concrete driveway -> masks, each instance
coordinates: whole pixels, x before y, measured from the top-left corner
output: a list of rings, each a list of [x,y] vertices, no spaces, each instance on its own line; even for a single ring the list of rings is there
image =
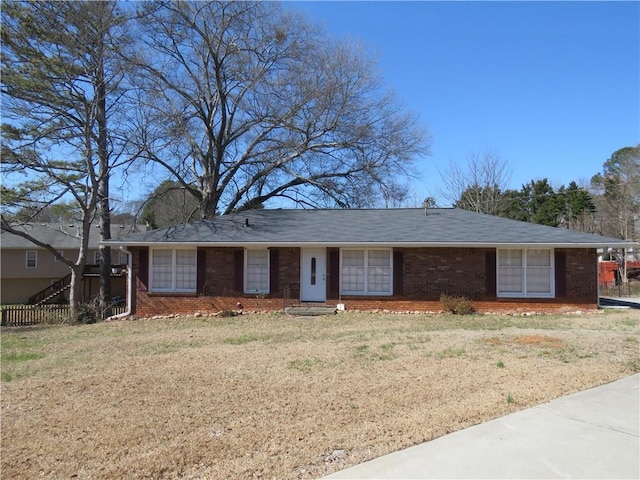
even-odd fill
[[[510,479],[553,479],[557,478],[592,479],[640,479],[640,373],[608,384],[568,396],[447,435],[426,443],[393,453],[325,477],[329,479]]]

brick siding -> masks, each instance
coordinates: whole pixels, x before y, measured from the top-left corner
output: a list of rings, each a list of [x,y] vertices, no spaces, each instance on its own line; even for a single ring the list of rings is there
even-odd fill
[[[519,312],[550,312],[562,309],[586,309],[597,308],[597,258],[595,249],[555,249],[566,254],[566,295],[561,298],[549,299],[499,298],[487,292],[486,254],[496,253],[494,248],[401,248],[395,250],[402,252],[402,266],[394,266],[395,270],[404,272],[403,291],[401,295],[372,297],[368,296],[333,296],[327,299],[328,304],[343,303],[348,310],[431,311],[441,311],[440,294],[465,296],[472,300],[477,311],[484,312],[500,311]],[[199,293],[180,294],[150,293],[141,281],[140,266],[146,264],[140,258],[145,250],[132,247],[136,290],[133,313],[140,317],[173,314],[191,314],[198,311],[209,312],[238,308],[238,303],[247,311],[279,310],[299,302],[300,288],[300,247],[272,248],[277,251],[277,290],[264,295],[249,295],[236,290],[235,247],[206,247],[205,283]]]

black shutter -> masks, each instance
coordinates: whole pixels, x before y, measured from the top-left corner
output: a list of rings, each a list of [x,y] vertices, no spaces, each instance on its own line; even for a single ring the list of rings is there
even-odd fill
[[[561,298],[566,296],[567,285],[566,284],[566,252],[562,251],[555,251],[555,296]]]
[[[200,294],[206,294],[206,280],[207,282],[206,273],[206,248],[197,248],[197,292]]]
[[[244,249],[236,249],[234,252],[234,291],[239,292],[243,292],[244,288],[244,276],[243,278],[244,270]]]
[[[142,287],[141,290],[145,291],[148,290],[149,266],[149,247],[140,247],[138,255],[138,271],[137,273],[138,279]]]
[[[404,252],[399,250],[394,250],[393,255],[393,295],[404,295]]]
[[[486,291],[486,295],[489,297],[497,297],[497,285],[496,262],[496,251],[492,250],[485,253],[485,269],[486,275],[485,277],[486,283],[485,287]]]
[[[329,296],[336,299],[339,295],[340,275],[340,266],[339,249],[331,248],[333,249],[329,249],[328,257],[329,261],[328,269],[329,273],[329,284],[328,286]]]
[[[270,249],[270,253],[269,255],[270,261],[269,270],[270,292],[271,295],[275,295],[279,293],[279,281],[280,277],[279,272],[279,250],[275,249]]]

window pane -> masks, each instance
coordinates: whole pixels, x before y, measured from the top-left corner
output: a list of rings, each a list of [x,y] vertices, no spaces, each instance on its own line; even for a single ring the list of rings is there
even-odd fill
[[[551,251],[546,249],[533,249],[527,251],[527,267],[526,272],[527,284],[527,294],[547,294],[551,293]]]
[[[527,267],[527,293],[532,294],[551,293],[551,271],[550,267]]]
[[[364,266],[364,261],[365,257],[364,254],[364,250],[344,250],[342,256],[343,266]]]
[[[544,250],[536,249],[534,250],[527,250],[527,265],[531,267],[532,266],[551,266],[551,254],[550,250]]]
[[[152,289],[168,290],[172,289],[172,268],[170,264],[169,266],[163,265],[153,265],[152,275],[153,279],[152,285]]]
[[[390,267],[390,250],[368,250],[368,266],[383,266]]]
[[[499,279],[498,284],[498,293],[523,293],[523,271],[522,267],[499,267],[498,274]]]
[[[364,293],[365,283],[365,271],[364,267],[351,267],[347,266],[343,267],[341,276],[342,280],[342,288],[344,292]]]
[[[368,250],[367,288],[368,293],[391,293],[391,271],[390,250]]]
[[[268,263],[269,259],[268,250],[246,250],[246,260],[247,264],[246,271],[246,292],[268,292],[269,267]]]
[[[196,261],[196,252],[193,250],[176,250],[176,265],[194,265],[195,267]]]
[[[498,294],[508,294],[523,293],[523,285],[522,250],[498,250]]]
[[[342,266],[341,275],[342,289],[344,292],[357,293],[365,293],[365,250],[342,250]]]
[[[26,254],[26,267],[29,268],[37,268],[37,251],[27,251]]]
[[[499,250],[499,266],[523,266],[522,259],[522,250]]]
[[[158,250],[154,249],[153,252],[152,261],[153,265],[172,265],[172,250]]]
[[[175,286],[176,290],[196,290],[196,250],[176,250],[176,284]]]

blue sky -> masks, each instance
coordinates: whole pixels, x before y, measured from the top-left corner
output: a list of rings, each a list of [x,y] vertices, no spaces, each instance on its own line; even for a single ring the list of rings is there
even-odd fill
[[[440,171],[445,171],[451,161],[464,164],[470,154],[491,150],[508,163],[512,171],[511,186],[517,188],[530,180],[547,177],[557,187],[573,180],[586,182],[618,148],[640,144],[640,2],[313,2],[288,2],[288,6],[304,13],[311,22],[322,24],[331,36],[358,39],[379,63],[379,68],[386,85],[394,90],[410,109],[416,112],[432,137],[432,154],[416,162],[423,179],[416,181],[414,196],[419,199],[429,196],[440,197]]]

